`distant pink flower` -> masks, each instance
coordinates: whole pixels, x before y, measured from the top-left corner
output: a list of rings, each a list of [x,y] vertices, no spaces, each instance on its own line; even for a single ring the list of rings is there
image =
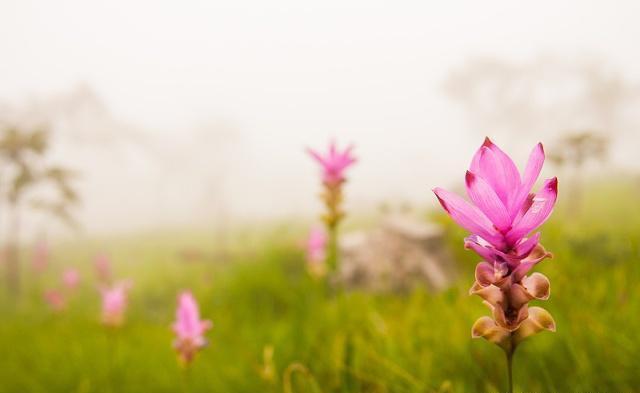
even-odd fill
[[[306,245],[306,252],[307,266],[310,273],[315,276],[320,276],[324,275],[326,267],[325,265],[326,259],[326,252],[328,240],[327,235],[324,229],[320,227],[314,227],[309,234]]]
[[[319,263],[324,262],[326,256],[327,236],[325,231],[320,227],[315,227],[310,231],[307,243],[307,261],[314,263]]]
[[[178,298],[178,306],[176,312],[176,320],[173,325],[173,329],[177,337],[174,343],[174,346],[178,353],[181,361],[186,364],[190,363],[193,359],[196,353],[207,344],[204,333],[213,326],[209,320],[201,320],[198,305],[190,291],[183,291]]]
[[[63,283],[67,288],[72,290],[76,288],[79,284],[80,280],[80,275],[78,271],[75,269],[71,268],[66,270],[63,273]]]
[[[106,326],[117,327],[121,325],[124,321],[125,314],[128,304],[128,293],[131,287],[131,283],[128,281],[124,281],[116,284],[109,288],[104,288],[101,290],[102,300],[102,321]]]
[[[96,274],[99,282],[106,284],[111,282],[112,276],[111,268],[111,264],[110,260],[108,256],[104,254],[99,254],[101,255],[96,256],[94,263]]]
[[[336,185],[341,183],[345,180],[344,171],[351,165],[357,161],[351,152],[354,146],[349,146],[341,152],[338,149],[335,142],[331,142],[328,150],[326,154],[319,153],[311,149],[307,149],[308,153],[322,166],[323,172],[323,181],[329,185]]]
[[[42,272],[47,268],[49,260],[50,252],[48,245],[45,241],[40,241],[34,246],[32,261],[32,265],[35,271]]]
[[[45,292],[44,297],[45,300],[52,310],[57,312],[61,311],[65,309],[67,304],[66,299],[62,293],[58,290],[53,289]]]

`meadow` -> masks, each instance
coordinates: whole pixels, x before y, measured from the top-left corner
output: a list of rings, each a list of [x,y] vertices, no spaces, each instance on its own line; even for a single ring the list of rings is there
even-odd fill
[[[0,299],[0,392],[484,392],[505,391],[504,356],[500,348],[469,336],[474,320],[489,313],[477,298],[468,296],[478,256],[462,248],[464,233],[446,215],[433,211],[423,213],[424,220],[434,220],[445,226],[447,241],[459,270],[458,280],[447,290],[434,294],[419,286],[405,293],[371,293],[355,290],[333,291],[307,274],[301,243],[308,223],[282,222],[259,228],[236,229],[222,248],[213,232],[192,230],[80,240],[52,245],[52,261],[46,273],[35,274],[30,267],[28,254],[23,256],[23,291],[17,300],[3,292]],[[540,392],[633,392],[640,388],[637,360],[640,352],[640,287],[640,180],[632,176],[591,182],[577,198],[560,188],[560,202],[550,220],[543,227],[542,244],[556,256],[536,267],[551,280],[551,297],[544,305],[556,319],[557,333],[544,332],[526,341],[514,356],[515,391]],[[206,335],[209,342],[187,371],[179,366],[172,346],[173,334],[170,327],[174,317],[177,292],[190,287],[200,304],[202,316],[213,321],[214,326]],[[100,322],[100,300],[92,260],[98,252],[108,252],[113,262],[115,276],[133,280],[126,323],[119,329],[106,329]],[[65,310],[54,313],[43,300],[43,290],[56,284],[64,267],[76,266],[83,277]]]

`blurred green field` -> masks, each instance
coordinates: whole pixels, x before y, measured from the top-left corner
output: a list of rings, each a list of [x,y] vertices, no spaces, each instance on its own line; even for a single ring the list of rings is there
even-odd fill
[[[285,223],[235,233],[225,256],[217,252],[213,234],[195,233],[141,235],[115,239],[90,240],[54,246],[52,266],[45,275],[34,277],[25,258],[24,291],[17,305],[2,292],[0,303],[0,392],[452,392],[493,392],[505,390],[504,355],[498,347],[469,337],[472,323],[487,312],[479,298],[467,296],[477,257],[461,248],[464,233],[453,226],[448,218],[439,215],[434,218],[446,225],[448,242],[461,268],[459,283],[443,293],[431,294],[419,287],[407,294],[373,294],[355,291],[341,296],[326,294],[324,286],[307,277],[299,242],[304,237],[303,226]],[[640,352],[640,286],[640,183],[610,181],[587,188],[579,204],[561,189],[560,205],[543,230],[542,244],[556,255],[537,268],[552,280],[552,298],[541,305],[551,312],[557,323],[558,333],[541,333],[523,344],[516,353],[514,368],[516,391],[541,392],[632,392],[640,387],[637,359]],[[171,327],[178,290],[190,287],[200,302],[203,316],[213,321],[209,346],[201,352],[187,374],[177,366]],[[114,259],[116,276],[134,280],[127,322],[120,330],[108,332],[100,323],[100,301],[93,275],[92,256],[106,249]],[[67,266],[79,267],[84,280],[65,312],[54,314],[42,300],[42,291],[59,281],[59,273]],[[205,261],[186,262],[179,253],[187,247],[215,253]],[[264,354],[273,348],[272,361]]]

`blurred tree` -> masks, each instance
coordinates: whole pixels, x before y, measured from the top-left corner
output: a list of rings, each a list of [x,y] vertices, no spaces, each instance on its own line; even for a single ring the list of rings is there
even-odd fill
[[[548,158],[556,165],[560,167],[569,166],[573,166],[579,170],[584,164],[590,160],[605,161],[608,156],[608,146],[610,139],[593,130],[580,130],[578,131],[568,131],[558,138],[555,148],[552,151],[547,153]]]
[[[583,176],[583,168],[589,161],[604,162],[608,158],[609,150],[610,138],[595,130],[574,130],[564,132],[553,145],[552,149],[547,152],[547,156],[551,162],[555,164],[558,168],[568,170],[571,175],[572,183],[568,190],[573,194],[569,198],[572,202],[569,208],[574,212],[578,211],[582,200]]]
[[[28,207],[55,217],[68,224],[75,225],[69,210],[79,202],[79,197],[71,183],[74,175],[70,170],[57,166],[48,165],[46,161],[49,144],[48,131],[42,128],[31,130],[22,130],[16,127],[7,127],[0,133],[0,159],[2,167],[0,171],[0,197],[5,204],[8,228],[6,242],[6,276],[8,289],[13,293],[18,293],[20,286],[20,265],[19,251],[22,207]]]
[[[482,58],[473,59],[451,72],[444,84],[445,92],[463,106],[473,127],[484,134],[488,131],[506,136],[513,136],[518,140],[528,135],[535,139],[555,137],[564,130],[587,130],[598,139],[608,139],[622,132],[634,134],[640,124],[640,119],[632,110],[640,101],[640,88],[607,67],[603,62],[593,58],[579,58],[568,61],[557,57],[542,56],[530,62],[518,64],[496,59]],[[602,146],[606,149],[611,145],[608,141]]]

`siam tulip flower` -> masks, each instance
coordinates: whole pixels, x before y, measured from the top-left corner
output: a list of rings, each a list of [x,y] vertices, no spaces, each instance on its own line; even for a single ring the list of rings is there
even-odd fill
[[[311,149],[307,149],[308,153],[321,165],[323,172],[323,183],[330,185],[338,185],[345,181],[344,173],[347,168],[357,161],[356,160],[351,153],[353,149],[352,145],[348,146],[344,151],[340,152],[336,146],[335,142],[331,142],[327,153],[323,155]]]
[[[324,191],[321,197],[325,204],[327,210],[322,218],[326,225],[329,237],[328,242],[328,247],[327,264],[331,270],[337,269],[337,226],[344,217],[344,213],[341,208],[343,198],[342,191],[342,186],[346,181],[345,172],[347,168],[356,162],[356,160],[352,153],[353,146],[349,146],[344,151],[339,151],[335,143],[332,141],[326,154],[321,154],[311,149],[307,149],[308,153],[322,166],[322,180],[324,187]]]
[[[71,268],[66,270],[63,273],[63,278],[62,276],[63,283],[68,289],[73,290],[79,285],[80,279],[80,275],[78,271],[75,269]]]
[[[327,234],[321,227],[315,227],[310,231],[307,243],[307,263],[309,271],[313,276],[321,276],[324,274],[326,258]]]
[[[128,293],[132,285],[131,285],[130,281],[124,281],[115,284],[111,287],[106,287],[101,290],[102,298],[102,323],[109,327],[120,327],[124,322],[125,313],[128,305]]]
[[[103,284],[108,284],[111,282],[112,278],[111,268],[111,264],[110,260],[108,256],[104,254],[99,254],[95,259],[94,264],[97,277],[99,282]]]
[[[67,302],[62,292],[58,290],[53,289],[45,292],[44,297],[46,303],[50,306],[53,311],[58,312],[62,311],[66,308]]]
[[[547,311],[539,307],[528,307],[530,300],[545,300],[549,298],[550,286],[549,280],[540,273],[527,274],[539,261],[552,256],[540,243],[541,233],[531,234],[545,222],[551,214],[557,198],[557,178],[547,179],[536,193],[530,193],[542,168],[545,157],[543,147],[540,143],[532,151],[522,176],[511,158],[487,138],[473,158],[465,177],[467,194],[471,202],[440,188],[435,188],[434,192],[443,207],[456,223],[472,233],[465,240],[465,247],[474,251],[483,259],[476,267],[475,282],[469,292],[482,298],[491,311],[492,317],[483,317],[476,321],[472,329],[472,337],[482,337],[502,347],[507,355],[510,377],[513,352],[522,340],[542,330],[555,331],[555,322]]]
[[[198,350],[206,346],[207,342],[204,336],[205,332],[212,327],[212,323],[207,320],[201,320],[200,317],[198,305],[190,291],[183,291],[178,298],[178,306],[176,312],[176,320],[173,325],[173,329],[177,337],[174,343],[175,348],[182,364],[186,365],[190,364]]]
[[[50,252],[48,245],[45,241],[38,241],[34,248],[32,261],[32,265],[34,269],[38,272],[43,272],[47,267],[49,262]]]

